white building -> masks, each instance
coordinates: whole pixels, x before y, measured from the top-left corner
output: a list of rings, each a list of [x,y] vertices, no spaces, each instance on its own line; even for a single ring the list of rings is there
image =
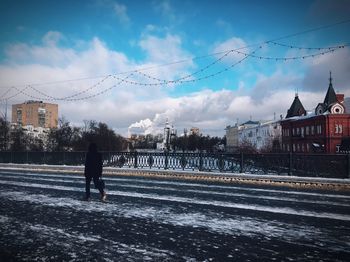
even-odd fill
[[[251,120],[240,125],[236,125],[232,127],[228,126],[226,129],[226,151],[231,152],[238,152],[243,146],[248,145],[254,148],[258,151],[266,149],[272,149],[274,143],[281,144],[281,126],[279,121],[251,121]]]
[[[225,130],[226,130],[226,152],[234,152],[239,149],[238,148],[239,144],[238,143],[238,130],[239,126],[236,124],[235,126],[231,127],[232,126],[227,126]]]
[[[238,135],[239,139],[238,140],[239,145],[246,143],[248,143],[254,147],[258,151],[265,149],[272,149],[274,142],[278,142],[279,146],[281,143],[281,128],[280,121],[260,121],[255,124],[251,123],[254,121],[249,121],[248,124],[239,130]]]
[[[35,127],[32,125],[25,125],[27,126],[23,126],[22,129],[24,132],[26,134],[34,138],[36,138],[40,139],[44,141],[47,139],[47,136],[49,132],[50,128],[36,127]]]

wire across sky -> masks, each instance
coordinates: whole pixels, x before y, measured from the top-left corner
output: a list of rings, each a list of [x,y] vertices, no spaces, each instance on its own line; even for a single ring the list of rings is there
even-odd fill
[[[150,67],[138,68],[130,71],[118,72],[101,76],[72,79],[42,83],[11,86],[0,96],[0,101],[6,101],[14,98],[20,95],[23,95],[32,99],[56,101],[78,101],[91,99],[101,95],[123,84],[134,86],[157,86],[176,85],[196,82],[215,77],[237,66],[247,59],[267,60],[277,62],[281,61],[284,62],[313,58],[333,53],[348,46],[348,43],[339,43],[338,45],[314,47],[305,47],[297,46],[292,44],[279,42],[281,40],[286,39],[305,34],[344,24],[349,23],[350,19],[335,23],[283,36],[256,44],[252,44],[240,47],[205,55],[177,61],[170,61],[167,63]],[[211,57],[218,57],[213,61],[208,63],[191,73],[172,79],[161,79],[146,72],[152,69],[163,67],[167,67]],[[102,79],[78,92],[65,96],[55,96],[40,90],[40,87],[55,84],[65,84],[78,81],[103,78]],[[271,48],[277,47],[282,48],[292,49],[301,54],[293,56],[266,56],[258,53],[265,45]],[[223,68],[219,68],[212,72],[207,72],[212,68],[225,61]],[[106,87],[104,84],[108,81],[113,81]],[[96,89],[94,93],[90,94],[88,93]],[[119,77],[122,75],[128,75],[125,77]],[[253,47],[253,51],[248,50]]]

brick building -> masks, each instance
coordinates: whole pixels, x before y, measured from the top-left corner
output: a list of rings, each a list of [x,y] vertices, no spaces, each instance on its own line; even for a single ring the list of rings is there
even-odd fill
[[[307,113],[302,104],[297,94],[288,112],[285,120],[281,121],[282,131],[282,148],[284,152],[307,153],[338,153],[342,142],[350,138],[350,114],[346,113],[346,109],[344,103],[344,95],[335,93],[332,83],[331,75],[328,89],[323,103],[318,104],[314,112]]]
[[[53,128],[57,127],[58,121],[58,104],[45,103],[41,101],[26,101],[25,103],[12,105],[12,123],[21,126],[32,126],[35,128],[41,127],[44,128]]]

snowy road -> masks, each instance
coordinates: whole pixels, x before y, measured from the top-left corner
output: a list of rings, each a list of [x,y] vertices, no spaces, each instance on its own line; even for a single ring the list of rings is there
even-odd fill
[[[0,177],[0,254],[3,261],[19,260],[58,261],[246,261],[346,261],[350,256],[350,195],[342,192],[331,192],[311,191],[280,188],[192,182],[175,180],[162,180],[115,176],[105,177],[108,195],[108,203],[100,203],[96,190],[92,190],[92,202],[83,202],[84,180],[82,176],[63,174],[29,174],[9,172],[1,172]]]

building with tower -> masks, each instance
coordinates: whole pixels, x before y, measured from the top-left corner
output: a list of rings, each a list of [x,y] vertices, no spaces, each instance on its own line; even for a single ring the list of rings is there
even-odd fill
[[[282,150],[286,152],[299,153],[339,153],[342,141],[350,137],[350,114],[346,114],[346,108],[344,102],[344,94],[336,94],[333,87],[331,74],[330,74],[328,90],[323,102],[318,104],[313,112],[307,113],[302,104],[297,93],[285,119],[281,121],[282,131]]]
[[[168,119],[166,119],[163,136],[163,142],[159,143],[157,143],[157,149],[160,150],[168,151],[172,150],[172,145],[174,140],[177,135],[177,133],[175,129],[174,130],[174,126],[170,125]]]

